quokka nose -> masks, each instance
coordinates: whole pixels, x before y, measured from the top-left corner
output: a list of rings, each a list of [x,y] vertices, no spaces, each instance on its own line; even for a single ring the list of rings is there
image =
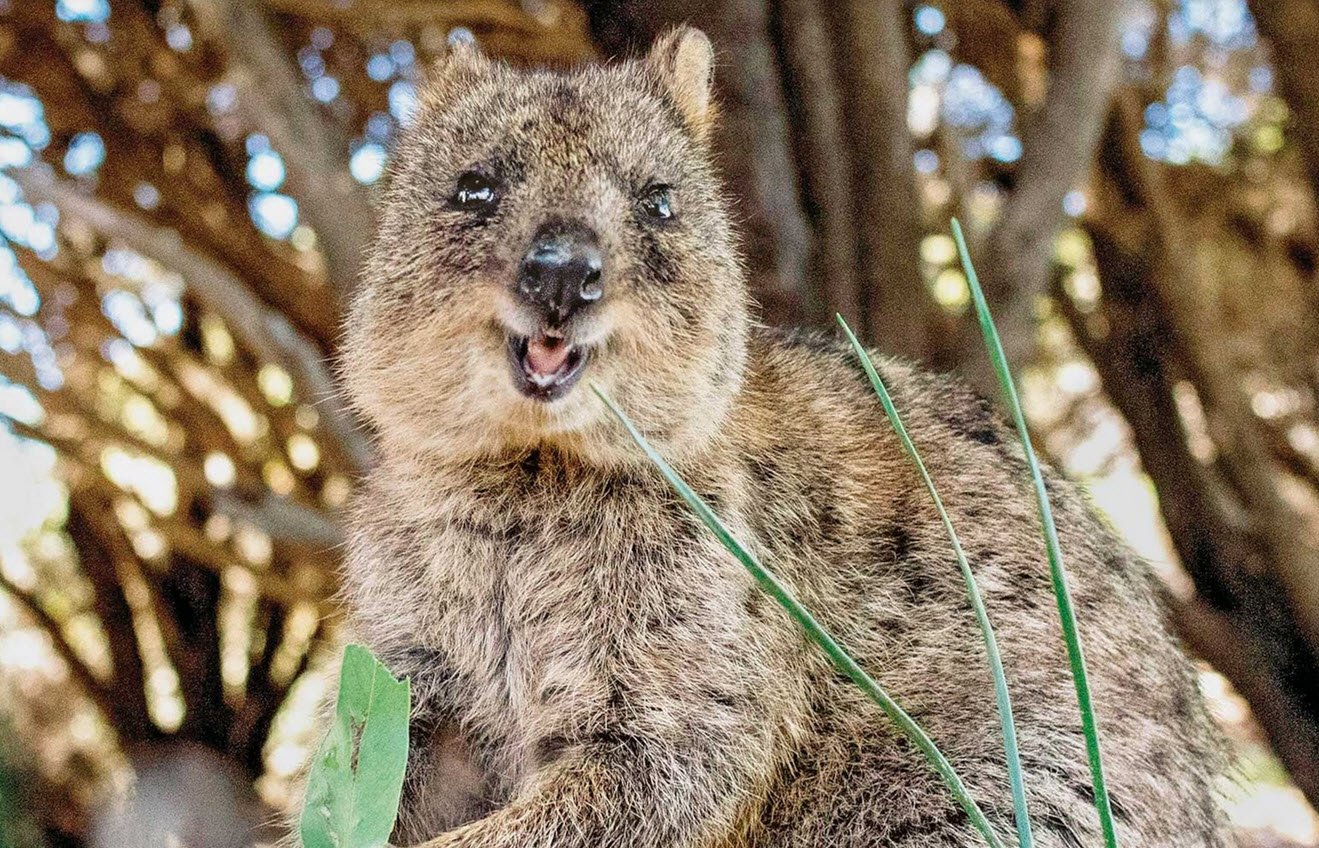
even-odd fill
[[[543,231],[535,238],[520,264],[517,285],[518,291],[530,302],[543,310],[551,324],[563,323],[578,309],[601,298],[603,294],[602,277],[603,257],[593,234],[576,228],[566,229],[558,227],[548,232]]]

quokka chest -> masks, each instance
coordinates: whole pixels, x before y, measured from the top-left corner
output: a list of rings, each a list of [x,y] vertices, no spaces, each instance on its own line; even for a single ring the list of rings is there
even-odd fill
[[[566,719],[565,714],[604,709],[616,695],[616,682],[654,664],[672,669],[696,662],[715,645],[735,643],[742,635],[746,593],[753,590],[748,577],[683,507],[660,488],[619,492],[616,484],[451,499],[414,539],[421,549],[408,558],[419,592],[407,600],[418,623],[416,638],[445,657],[459,682],[454,705],[467,721],[528,743],[550,723]]]

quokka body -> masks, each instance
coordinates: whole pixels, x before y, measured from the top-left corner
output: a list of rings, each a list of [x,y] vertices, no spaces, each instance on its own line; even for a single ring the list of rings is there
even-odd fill
[[[413,684],[412,752],[395,842],[439,848],[596,848],[982,845],[980,836],[922,756],[804,637],[679,500],[582,380],[604,389],[738,534],[937,741],[1002,834],[1014,832],[1004,756],[984,647],[938,514],[847,347],[831,338],[766,330],[754,320],[725,196],[710,153],[712,47],[699,31],[669,32],[643,58],[560,73],[514,70],[459,42],[431,76],[419,113],[395,151],[364,279],[347,328],[342,373],[349,397],[377,432],[380,457],[355,500],[343,593],[355,636]],[[952,380],[881,359],[879,368],[940,489],[994,621],[1014,702],[1037,844],[1049,848],[1100,844],[1083,739],[1029,481],[1020,448],[984,402]],[[1229,845],[1213,796],[1218,754],[1187,659],[1165,626],[1150,571],[1097,519],[1071,484],[1051,474],[1049,483],[1089,661],[1118,831],[1128,848]]]

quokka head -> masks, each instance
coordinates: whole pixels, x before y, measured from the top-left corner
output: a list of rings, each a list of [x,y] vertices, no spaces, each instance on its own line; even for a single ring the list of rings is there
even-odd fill
[[[456,39],[431,75],[414,120],[402,134],[391,161],[379,224],[348,324],[342,370],[350,399],[377,428],[386,450],[421,453],[463,461],[548,445],[603,463],[636,454],[587,385],[594,382],[616,399],[662,448],[679,455],[709,443],[741,381],[748,317],[746,288],[734,237],[710,151],[712,49],[704,33],[684,27],[662,37],[644,58],[565,72],[519,70],[484,57],[470,40]]]

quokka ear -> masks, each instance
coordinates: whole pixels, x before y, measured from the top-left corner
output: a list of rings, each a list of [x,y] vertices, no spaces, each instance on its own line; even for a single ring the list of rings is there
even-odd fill
[[[445,53],[436,60],[433,71],[434,75],[441,76],[454,71],[479,69],[489,61],[481,51],[474,34],[466,27],[457,27],[448,34]]]
[[[714,120],[713,91],[714,52],[710,40],[701,30],[688,26],[679,26],[660,36],[649,51],[646,62],[659,76],[687,124],[699,138],[705,138]]]
[[[433,62],[424,76],[425,84],[422,95],[423,101],[430,103],[442,103],[481,77],[484,71],[491,65],[491,61],[481,51],[472,32],[468,29],[459,27],[449,33],[444,53]]]

